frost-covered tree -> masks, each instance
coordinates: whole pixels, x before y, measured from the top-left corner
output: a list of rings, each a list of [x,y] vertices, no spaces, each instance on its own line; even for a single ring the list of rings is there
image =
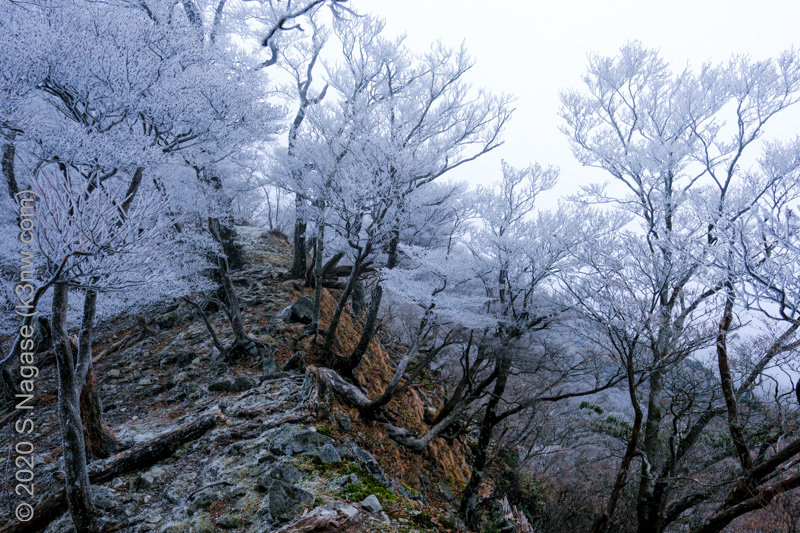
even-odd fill
[[[616,57],[591,56],[583,90],[562,93],[564,128],[581,163],[605,170],[613,180],[613,191],[601,186],[585,187],[581,200],[604,204],[631,218],[631,222],[609,241],[575,248],[576,255],[583,264],[585,275],[570,284],[575,303],[606,333],[605,343],[622,361],[628,373],[630,400],[636,415],[611,499],[595,523],[595,531],[606,529],[634,458],[641,459],[636,505],[639,531],[661,531],[692,506],[711,497],[702,490],[679,501],[673,500],[677,476],[685,473],[691,450],[708,425],[720,415],[727,413],[733,441],[739,440],[732,399],[736,396],[723,343],[731,324],[733,305],[747,280],[730,268],[726,228],[742,221],[783,177],[779,174],[747,169],[745,158],[756,149],[765,125],[800,97],[800,62],[795,52],[786,52],[776,59],[756,62],[740,56],[723,65],[705,65],[696,72],[687,69],[675,75],[657,54],[638,43],[628,43]],[[720,413],[716,404],[677,423],[667,407],[666,378],[671,371],[711,347],[716,347],[726,406]],[[738,456],[744,472],[751,471],[744,448],[738,446],[731,456]],[[721,322],[713,317],[722,312]],[[732,521],[732,513],[722,512]]]
[[[410,209],[408,202],[412,192],[439,178],[449,171],[488,152],[500,144],[499,134],[510,114],[508,99],[481,92],[474,95],[464,79],[472,64],[464,49],[450,50],[438,44],[426,55],[414,56],[398,41],[388,41],[382,34],[384,22],[368,17],[348,21],[334,20],[333,34],[342,44],[342,55],[327,68],[328,91],[324,102],[309,109],[304,122],[304,133],[298,137],[296,154],[290,162],[305,179],[317,238],[316,262],[319,267],[324,263],[324,242],[331,240],[331,255],[344,254],[350,257],[352,267],[325,335],[323,352],[330,354],[341,313],[364,269],[382,253],[388,267],[395,266],[399,239],[399,222]],[[379,283],[373,292],[364,334],[355,353],[343,361],[333,361],[342,371],[349,372],[358,365],[374,332],[382,288]],[[333,228],[334,234],[325,239],[325,227]]]
[[[202,233],[206,220],[229,217],[231,208],[218,173],[232,155],[251,143],[268,141],[278,129],[280,112],[265,100],[265,70],[238,60],[229,47],[217,46],[223,34],[220,22],[225,2],[218,3],[206,40],[201,12],[192,0],[183,2],[84,2],[10,3],[0,19],[1,90],[0,121],[4,144],[3,174],[9,193],[26,188],[37,191],[39,199],[36,221],[40,292],[51,287],[54,349],[59,365],[59,419],[62,431],[68,500],[76,531],[90,531],[94,528],[86,467],[86,453],[78,399],[91,369],[92,332],[100,295],[120,294],[154,282],[163,289],[145,292],[152,297],[176,297],[198,287],[177,281],[206,263],[188,260],[194,252],[208,250],[209,238]],[[261,20],[276,38],[295,17],[286,3],[259,3],[266,11]],[[70,343],[67,328],[77,322],[69,304],[70,288],[83,292],[83,309],[77,346]],[[100,306],[100,314],[119,313],[120,305]],[[4,363],[4,372],[18,350],[16,341]],[[310,2],[301,7],[310,8],[323,2]],[[100,408],[83,413],[85,419]],[[167,241],[170,247],[156,248]]]
[[[31,185],[38,198],[35,217],[36,241],[48,276],[54,279],[51,316],[53,343],[58,369],[59,391],[57,409],[63,444],[67,499],[75,528],[79,531],[93,531],[95,527],[86,464],[86,443],[84,439],[84,419],[90,414],[81,412],[81,394],[92,364],[92,344],[98,292],[119,291],[165,283],[177,289],[181,284],[176,282],[190,270],[186,268],[186,250],[176,246],[167,249],[158,245],[166,238],[178,239],[168,234],[175,232],[175,219],[166,215],[170,210],[167,199],[153,186],[134,197],[126,183],[107,181],[95,187],[76,171],[71,171],[62,165],[45,165],[31,179]],[[83,291],[83,309],[77,345],[72,344],[67,330],[70,289]]]

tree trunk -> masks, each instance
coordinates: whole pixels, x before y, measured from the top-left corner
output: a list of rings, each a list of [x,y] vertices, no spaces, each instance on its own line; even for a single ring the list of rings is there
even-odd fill
[[[319,222],[318,234],[316,240],[316,251],[314,255],[315,267],[315,281],[313,311],[312,324],[314,334],[317,335],[319,331],[319,324],[322,293],[323,270],[324,268],[323,262],[324,244],[324,218]],[[324,211],[324,204],[321,211]]]
[[[238,296],[230,276],[229,263],[224,255],[218,255],[217,260],[222,285],[228,301],[231,324],[235,339],[234,346],[242,346],[246,344],[249,339],[244,328]],[[209,217],[208,222],[209,228],[215,240],[221,245],[223,245],[222,237],[219,232],[219,223],[218,219]]]
[[[102,418],[102,408],[96,386],[92,362],[92,352],[93,330],[96,307],[97,292],[88,288],[85,292],[82,323],[77,350],[79,361],[85,361],[88,366],[85,373],[86,377],[79,393],[80,401],[80,410],[83,424],[87,455],[91,458],[106,458],[117,452],[119,448],[119,444],[110,433]]]
[[[589,533],[602,533],[613,516],[621,493],[626,484],[631,464],[637,452],[637,446],[643,418],[643,414],[638,400],[636,396],[637,389],[633,361],[634,350],[632,347],[627,355],[627,378],[629,395],[635,414],[634,422],[624,455],[606,507],[596,519]]]
[[[92,459],[106,459],[120,450],[120,444],[114,437],[104,422],[102,416],[103,410],[97,390],[93,366],[90,367],[80,398],[80,405],[83,424],[87,455]]]
[[[216,426],[222,419],[218,411],[199,418],[177,428],[162,434],[151,440],[140,444],[107,459],[93,462],[88,469],[90,482],[101,483],[129,472],[148,467],[171,455],[186,443],[198,438]],[[15,522],[0,529],[0,533],[20,533],[41,531],[64,511],[67,502],[64,489],[59,488],[44,497],[36,507],[33,514],[34,518],[28,522]]]
[[[657,462],[662,452],[663,444],[660,432],[663,415],[662,412],[661,399],[664,377],[664,367],[657,367],[652,372],[649,383],[650,387],[643,442],[643,458],[637,502],[638,533],[657,533],[663,528],[663,502],[655,493],[657,478],[656,470]],[[660,361],[667,360],[663,357],[659,357]]]
[[[487,403],[484,416],[481,424],[477,450],[470,479],[464,490],[459,511],[468,527],[477,529],[478,525],[475,514],[479,490],[484,478],[490,444],[495,427],[501,419],[498,415],[497,411],[506,387],[511,365],[510,358],[504,357],[498,363],[498,373],[492,395]]]
[[[352,270],[346,285],[341,294],[338,300],[336,308],[327,329],[323,349],[323,353],[327,358],[332,359],[332,351],[333,343],[336,337],[336,331],[346,303],[361,272],[363,261],[368,252],[369,244],[359,252],[353,265]]]
[[[292,278],[301,279],[305,276],[307,259],[306,238],[305,239],[306,225],[302,216],[302,200],[299,194],[295,195],[295,222],[293,238],[294,250],[293,263],[289,273]]]
[[[373,289],[367,314],[367,318],[358,344],[354,350],[346,360],[337,365],[337,368],[347,374],[352,374],[352,371],[359,366],[364,356],[375,333],[377,322],[383,291],[379,279]]]
[[[352,352],[344,364],[340,365],[341,369],[350,374],[361,362],[375,333],[377,322],[383,291],[379,279],[373,290],[368,311],[367,319],[358,344],[354,351]],[[389,243],[388,256],[386,267],[390,269],[394,268],[398,261],[399,232],[394,231]]]
[[[0,166],[4,175],[10,197],[16,202],[16,194],[20,191],[16,180],[14,167],[15,149],[13,142],[9,142],[3,145],[2,156],[2,163],[1,161]],[[15,134],[11,133],[11,137],[13,140]]]
[[[59,282],[54,285],[52,316],[52,331],[58,371],[59,390],[57,404],[57,415],[61,430],[65,480],[65,495],[76,533],[88,533],[97,531],[91,497],[85,445],[79,399],[81,387],[76,387],[76,363],[66,328],[67,303],[68,293],[66,284]]]

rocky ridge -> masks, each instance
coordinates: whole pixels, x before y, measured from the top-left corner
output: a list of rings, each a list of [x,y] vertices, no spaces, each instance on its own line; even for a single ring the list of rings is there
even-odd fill
[[[108,337],[100,339],[94,354],[104,354],[95,366],[107,424],[116,437],[129,445],[145,442],[201,415],[212,413],[218,421],[214,428],[153,466],[122,475],[93,486],[95,504],[101,512],[105,531],[211,532],[378,531],[457,531],[452,490],[465,478],[463,453],[440,444],[424,457],[415,456],[389,440],[375,424],[367,425],[329,396],[321,397],[312,361],[306,361],[311,339],[303,334],[303,290],[297,282],[282,280],[291,249],[282,237],[251,228],[238,228],[249,263],[233,277],[245,310],[248,331],[267,346],[267,352],[242,361],[221,362],[203,322],[190,306],[178,303],[154,313],[150,323],[154,333],[125,348],[105,354],[108,348],[137,333],[135,327],[117,331],[110,324]],[[58,427],[54,417],[54,366],[44,366],[40,398],[42,427],[39,433],[38,479],[47,488],[61,483]],[[420,421],[425,404],[435,400],[435,392],[411,391],[401,405],[408,422]],[[391,369],[391,354],[376,346],[373,359],[364,369],[379,386],[381,369]],[[224,315],[210,300],[202,302],[222,343],[230,341]],[[46,527],[48,533],[72,531],[68,513]],[[10,424],[5,425],[0,436],[10,438]]]

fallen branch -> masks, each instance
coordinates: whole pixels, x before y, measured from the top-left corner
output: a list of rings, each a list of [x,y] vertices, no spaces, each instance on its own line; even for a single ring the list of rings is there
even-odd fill
[[[310,511],[306,510],[301,516],[292,522],[273,532],[274,533],[303,533],[330,527],[341,528],[350,518],[340,511],[318,507]]]
[[[144,339],[153,333],[148,329],[145,321],[143,317],[139,316],[137,322],[140,328],[139,332],[131,334],[104,350],[92,358],[92,363],[95,364],[104,357],[118,350],[127,348],[131,345]]]
[[[150,466],[170,456],[186,443],[198,438],[216,426],[222,419],[221,412],[217,411],[201,417],[194,421],[162,434],[149,441],[137,445],[107,459],[96,461],[89,465],[89,478],[92,483],[101,483],[123,474]],[[41,530],[67,510],[67,504],[63,487],[59,487],[46,495],[33,511],[33,519],[27,522],[15,522],[0,529],[0,533],[21,533]]]
[[[221,485],[227,485],[229,486],[233,484],[228,481],[219,481],[207,484],[197,489],[192,492],[187,496],[187,500],[191,500],[194,495],[206,489]]]

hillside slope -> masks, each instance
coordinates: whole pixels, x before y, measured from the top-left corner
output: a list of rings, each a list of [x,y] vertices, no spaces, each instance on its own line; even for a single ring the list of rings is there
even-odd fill
[[[247,259],[246,267],[234,275],[249,333],[266,344],[268,354],[230,362],[222,361],[200,316],[186,303],[164,308],[145,317],[150,334],[142,338],[130,319],[107,325],[95,348],[95,373],[108,427],[119,440],[133,447],[206,417],[214,426],[154,464],[145,464],[93,486],[95,503],[103,515],[104,531],[212,532],[317,531],[457,531],[455,492],[467,480],[466,448],[458,443],[434,442],[425,455],[415,455],[388,438],[381,424],[361,421],[356,411],[342,406],[328,393],[320,394],[311,336],[303,334],[304,325],[292,323],[285,308],[312,291],[282,277],[292,253],[287,240],[263,230],[238,228]],[[56,387],[53,359],[44,354],[38,392],[36,481],[43,498],[57,491],[62,482],[60,437],[54,410]],[[413,430],[423,430],[425,409],[440,404],[442,390],[428,381],[426,385],[406,389],[389,405],[396,423]],[[394,358],[403,348],[386,335],[383,343],[376,339],[357,376],[372,395],[391,378]],[[359,339],[360,320],[346,312],[340,327],[339,343],[343,354]],[[207,306],[208,317],[224,345],[232,340],[225,315]],[[72,531],[69,515],[64,513],[44,528],[49,533]],[[322,313],[322,326],[333,311],[334,298],[325,292]],[[12,418],[6,419],[0,435],[5,445],[12,437]],[[6,522],[0,531],[23,531],[12,522]],[[95,471],[109,462],[94,462]]]

